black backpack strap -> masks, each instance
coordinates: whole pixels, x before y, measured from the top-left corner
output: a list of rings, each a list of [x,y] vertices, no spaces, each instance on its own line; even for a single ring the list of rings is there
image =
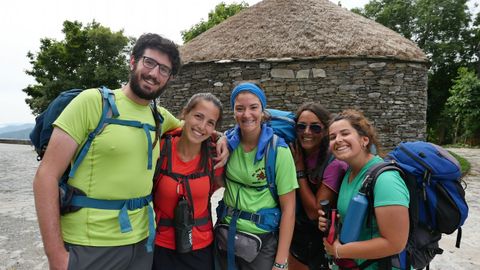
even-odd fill
[[[323,176],[325,171],[327,167],[335,158],[335,157],[329,150],[327,153],[327,157],[323,162],[319,171],[319,174],[318,174],[321,178],[323,182]]]
[[[164,138],[164,143],[162,147],[159,159],[157,163],[154,177],[155,185],[155,190],[158,183],[158,178],[160,174],[166,175],[178,182],[182,182],[185,188],[187,200],[190,205],[193,219],[194,215],[194,203],[189,182],[190,180],[208,176],[210,189],[209,192],[210,197],[213,193],[213,176],[214,178],[213,160],[210,154],[209,156],[210,164],[207,163],[203,171],[193,173],[186,175],[173,172],[172,167],[172,134],[166,134]],[[209,215],[206,217],[194,219],[194,226],[206,225],[211,219],[210,200],[208,200],[208,209]],[[160,226],[173,226],[173,220],[169,219],[163,219],[161,218],[157,224],[157,228]],[[161,168],[166,158],[166,169]]]
[[[367,220],[366,221],[367,226],[370,227],[372,223],[372,219],[374,215],[374,187],[378,178],[383,172],[393,170],[398,171],[403,179],[404,173],[397,165],[394,160],[387,162],[383,162],[375,164],[368,169],[359,192],[363,193],[367,196],[368,200]],[[392,266],[391,256],[386,257],[378,259],[367,260],[361,263],[358,267],[360,269],[364,269],[374,263],[378,262],[378,269],[382,270],[386,269],[390,270]]]
[[[369,204],[369,207],[367,219],[367,226],[371,226],[371,219],[374,214],[374,206],[373,208],[374,200],[374,187],[378,177],[385,171],[394,170],[399,172],[403,177],[404,172],[398,167],[394,161],[389,162],[383,162],[375,164],[367,170],[366,175],[364,179],[361,187],[359,191],[367,196]]]
[[[157,162],[155,170],[153,179],[155,188],[156,182],[162,170],[162,166],[165,160],[166,157],[167,159],[167,164],[171,164],[171,151],[167,151],[168,146],[169,147],[171,148],[171,142],[170,144],[171,137],[170,135],[166,135],[164,140],[164,144],[161,149],[158,161]]]

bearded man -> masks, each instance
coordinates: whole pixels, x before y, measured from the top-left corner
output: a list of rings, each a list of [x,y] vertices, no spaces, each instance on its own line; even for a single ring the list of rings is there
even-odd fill
[[[151,269],[153,254],[151,250],[154,233],[151,208],[152,181],[155,167],[160,151],[158,136],[169,130],[179,127],[182,123],[165,109],[156,105],[155,101],[164,90],[169,81],[178,74],[181,63],[177,46],[171,41],[156,34],[143,34],[133,47],[129,62],[130,70],[129,82],[123,87],[112,91],[115,105],[119,115],[114,115],[93,140],[88,151],[72,177],[68,178],[68,185],[83,192],[82,196],[75,195],[77,200],[71,200],[78,211],[60,215],[59,188],[59,180],[81,150],[89,135],[97,126],[102,115],[102,107],[105,102],[99,89],[88,89],[79,94],[63,111],[53,124],[54,129],[44,156],[35,176],[33,185],[37,215],[45,251],[51,269]],[[225,151],[219,151],[220,159],[226,160]],[[109,114],[115,113],[112,107]]]

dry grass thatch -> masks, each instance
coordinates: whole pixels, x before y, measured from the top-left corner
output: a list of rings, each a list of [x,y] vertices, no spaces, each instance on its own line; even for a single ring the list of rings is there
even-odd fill
[[[391,57],[396,59],[414,61],[427,61],[425,54],[414,43],[395,32],[373,21],[353,13],[326,0],[264,0],[232,17],[182,46],[181,51],[183,63],[202,61],[213,61],[225,59],[254,59],[296,57],[320,57],[324,56],[347,57]]]

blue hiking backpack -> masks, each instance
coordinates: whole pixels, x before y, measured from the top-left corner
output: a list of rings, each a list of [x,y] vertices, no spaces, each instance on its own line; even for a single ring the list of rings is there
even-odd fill
[[[117,119],[120,114],[115,103],[115,96],[113,92],[106,87],[99,88],[102,99],[102,113],[98,123],[95,129],[91,131],[82,145],[71,166],[67,168],[60,180],[59,185],[60,212],[63,216],[68,213],[77,211],[84,207],[91,208],[115,210],[120,210],[119,215],[120,230],[125,233],[133,230],[132,229],[127,211],[142,208],[148,205],[152,200],[151,194],[144,197],[121,200],[105,200],[90,198],[81,190],[72,186],[67,183],[68,179],[74,177],[76,171],[88,152],[91,145],[96,136],[100,133],[107,124],[113,124],[129,126],[136,128],[140,128],[144,130],[147,138],[148,148],[148,160],[147,169],[152,170],[152,152],[158,140],[161,130],[162,117],[154,107],[152,107],[152,111],[157,126],[155,126],[137,121]],[[53,131],[53,123],[73,99],[80,94],[83,90],[79,89],[71,89],[63,92],[49,104],[46,110],[37,116],[35,126],[30,134],[30,139],[38,155],[37,160],[42,159]],[[147,250],[152,251],[153,243],[155,233],[153,215],[153,210],[149,205],[149,237],[147,243]],[[153,142],[149,131],[155,131],[157,134]],[[157,106],[154,102],[151,106]]]
[[[287,144],[294,142],[296,138],[295,123],[296,118],[294,113],[289,111],[285,111],[274,109],[266,109],[265,111],[270,118],[267,122],[267,126],[271,127],[274,131],[274,135],[275,134],[284,139]]]
[[[373,217],[373,190],[377,177],[386,170],[395,170],[399,172],[405,182],[410,194],[409,214],[410,222],[410,228],[408,240],[406,247],[400,254],[386,258],[375,260],[367,260],[358,267],[362,269],[374,262],[379,262],[379,270],[383,266],[388,269],[392,266],[402,269],[420,269],[428,266],[435,255],[444,253],[438,243],[443,233],[450,234],[457,230],[456,248],[460,248],[461,228],[468,215],[468,206],[465,200],[465,192],[461,180],[461,169],[457,160],[443,148],[434,144],[420,141],[414,142],[404,142],[399,145],[384,158],[385,162],[373,165],[367,172],[362,187],[366,189],[369,203],[369,218]]]

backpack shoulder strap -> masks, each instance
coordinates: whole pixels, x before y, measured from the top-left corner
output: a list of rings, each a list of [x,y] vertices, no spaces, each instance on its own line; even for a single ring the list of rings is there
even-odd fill
[[[164,120],[163,116],[159,113],[157,106],[156,100],[153,100],[152,104],[151,102],[150,104],[150,108],[152,112],[154,119],[155,124],[155,128],[156,136],[152,147],[154,148],[159,139],[162,135],[161,133],[162,129],[162,125],[164,121]]]
[[[371,226],[372,218],[374,215],[374,187],[378,178],[383,172],[388,171],[394,170],[399,172],[403,179],[404,173],[401,168],[397,165],[395,161],[391,160],[375,164],[367,170],[366,174],[359,192],[363,193],[367,196],[368,200],[368,207],[366,221],[367,226]],[[379,269],[391,269],[391,255],[389,257],[367,260],[359,265],[359,269],[364,269],[377,261],[379,265]]]
[[[391,162],[383,162],[375,164],[367,170],[366,175],[363,181],[362,186],[359,191],[367,195],[371,194],[373,197],[373,189],[375,185],[377,179],[380,175],[381,174],[386,171],[393,170],[398,171],[401,175],[405,174],[403,172],[394,161],[389,161]]]
[[[324,161],[320,168],[318,176],[322,177],[322,180],[326,169],[330,163],[332,163],[335,158],[335,157],[329,150],[327,153],[327,157]]]
[[[86,141],[83,145],[79,153],[75,159],[69,173],[69,177],[72,178],[79,166],[85,157],[95,137],[103,128],[105,121],[110,111],[114,117],[118,117],[119,113],[115,101],[114,94],[111,90],[104,86],[102,86],[99,90],[102,97],[102,113],[98,123],[95,129],[91,132],[89,134]]]
[[[272,138],[268,144],[265,153],[265,166],[266,170],[267,184],[272,196],[277,203],[278,204],[279,203],[279,199],[276,185],[275,181],[276,173],[275,171],[276,163],[278,137],[275,133]]]

